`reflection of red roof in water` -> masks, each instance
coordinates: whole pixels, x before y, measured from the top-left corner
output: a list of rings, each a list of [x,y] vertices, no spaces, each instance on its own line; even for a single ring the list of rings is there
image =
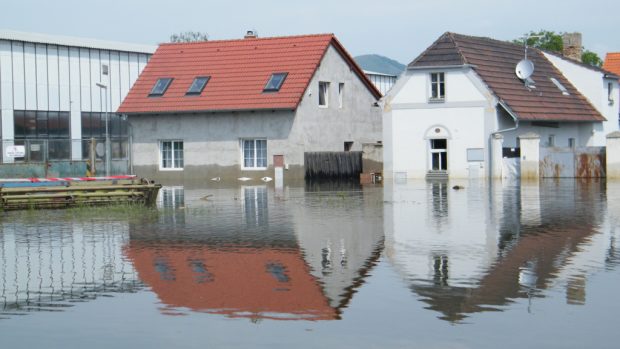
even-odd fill
[[[194,311],[202,311],[234,317],[262,318],[300,320],[329,320],[338,318],[337,310],[331,307],[316,280],[310,273],[298,249],[251,248],[245,247],[225,250],[209,248],[205,246],[155,246],[132,241],[124,252],[132,261],[142,281],[149,285],[163,303],[172,308],[188,308]]]

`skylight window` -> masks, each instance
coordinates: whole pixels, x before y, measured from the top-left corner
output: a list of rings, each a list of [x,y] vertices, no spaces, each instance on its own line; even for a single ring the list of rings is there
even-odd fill
[[[165,92],[169,86],[173,79],[174,78],[159,78],[149,94],[149,96],[162,96]]]
[[[285,73],[276,73],[272,74],[263,91],[266,92],[274,92],[279,91],[288,73],[284,72]]]
[[[567,89],[556,79],[552,77],[550,79],[555,86],[561,91],[563,95],[570,95]]]
[[[186,93],[186,95],[200,95],[205,87],[210,78],[209,76],[204,76],[206,77],[196,77],[194,80]]]

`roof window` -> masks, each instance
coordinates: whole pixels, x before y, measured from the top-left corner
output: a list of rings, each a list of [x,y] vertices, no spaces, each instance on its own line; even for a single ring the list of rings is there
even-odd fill
[[[269,80],[264,88],[263,92],[275,92],[279,91],[288,73],[284,72],[282,73],[273,73],[271,76]]]
[[[563,95],[570,95],[570,94],[566,88],[556,79],[552,77],[550,77],[551,82],[561,91]]]
[[[173,79],[174,78],[159,78],[152,89],[149,95],[150,96],[162,96],[165,92],[171,83]]]
[[[202,77],[196,77],[193,81],[186,93],[186,95],[200,95],[208,82],[211,78],[208,76],[204,76]]]

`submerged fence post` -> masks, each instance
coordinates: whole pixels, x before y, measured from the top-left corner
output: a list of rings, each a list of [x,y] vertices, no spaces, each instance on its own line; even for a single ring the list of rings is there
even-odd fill
[[[606,177],[609,179],[620,179],[620,131],[616,131],[611,133],[606,136]]]

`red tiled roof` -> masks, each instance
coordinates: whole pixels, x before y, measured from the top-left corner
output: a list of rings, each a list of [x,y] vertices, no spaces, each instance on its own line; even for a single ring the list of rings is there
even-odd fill
[[[190,43],[161,44],[150,60],[118,110],[121,113],[153,113],[272,109],[295,110],[330,44],[335,48],[376,98],[380,98],[381,94],[367,78],[332,33],[315,35],[213,41]],[[262,92],[272,73],[287,72],[287,76],[279,92]],[[184,95],[196,76],[210,76],[211,78],[199,96]],[[148,97],[158,78],[169,77],[174,79],[162,97]]]
[[[538,49],[528,48],[528,58],[534,63],[535,71],[531,77],[534,81],[536,88],[528,89],[522,81],[515,75],[515,67],[520,60],[524,58],[524,50],[522,46],[511,43],[488,38],[467,36],[448,32],[444,34],[424,52],[407,67],[414,68],[470,64],[488,87],[520,120],[533,121],[602,121],[606,120],[591,104]],[[570,94],[565,96],[549,78],[554,78],[562,84]]]
[[[620,76],[620,52],[617,52],[613,53],[607,53],[602,68],[608,71]]]

